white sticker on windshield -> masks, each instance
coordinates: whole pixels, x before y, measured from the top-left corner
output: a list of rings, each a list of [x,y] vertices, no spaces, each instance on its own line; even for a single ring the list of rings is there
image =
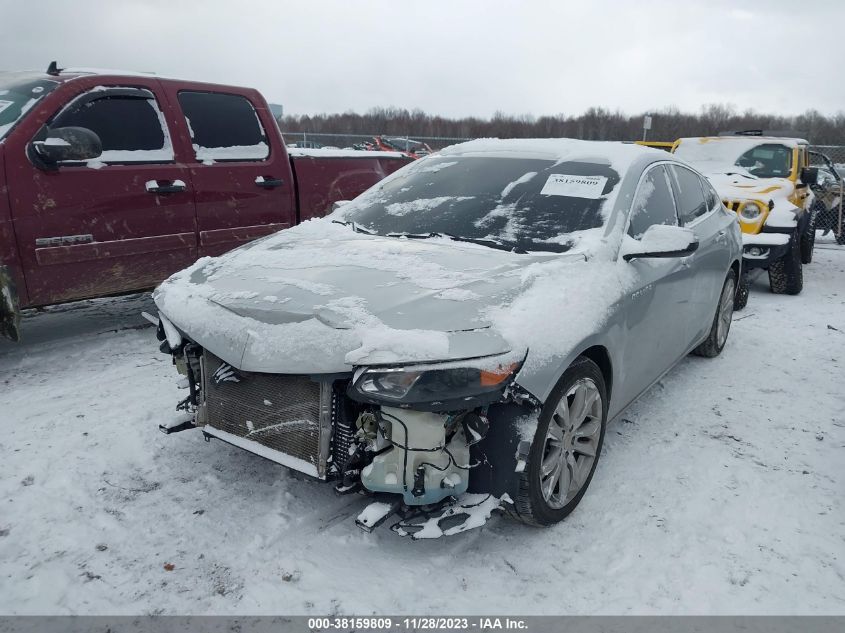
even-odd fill
[[[0,100],[0,113],[1,113],[10,106],[13,105],[14,101]]]
[[[607,181],[607,177],[601,176],[582,176],[558,174],[551,174],[540,193],[543,195],[548,195],[596,199],[601,196]]]

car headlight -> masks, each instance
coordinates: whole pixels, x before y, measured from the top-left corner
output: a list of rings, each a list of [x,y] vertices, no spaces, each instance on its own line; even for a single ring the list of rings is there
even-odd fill
[[[746,202],[743,206],[740,212],[741,217],[745,220],[752,221],[757,220],[761,216],[762,212],[761,207],[757,203],[753,202]]]
[[[357,372],[350,387],[350,395],[353,399],[397,406],[404,406],[434,410],[446,410],[452,408],[471,408],[495,401],[511,382],[522,365],[520,361],[486,368],[466,366],[450,363],[444,367],[433,365],[421,365],[393,368],[364,368]]]

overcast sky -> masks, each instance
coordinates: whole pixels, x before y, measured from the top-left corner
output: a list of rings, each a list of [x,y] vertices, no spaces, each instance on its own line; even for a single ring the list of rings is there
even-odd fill
[[[498,110],[511,114],[579,114],[592,105],[634,113],[674,106],[695,112],[706,103],[730,103],[739,108],[793,115],[813,107],[828,115],[845,109],[844,0],[764,1],[538,1],[410,0],[278,1],[225,0],[47,1],[0,0],[0,69],[45,69],[54,58],[63,66],[154,70],[157,74],[256,87],[272,102],[284,104],[286,113],[364,111],[373,106],[396,106],[449,116],[489,116]]]

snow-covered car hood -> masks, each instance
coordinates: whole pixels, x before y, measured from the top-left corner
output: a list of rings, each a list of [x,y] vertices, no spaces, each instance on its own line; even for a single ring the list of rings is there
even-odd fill
[[[761,229],[764,222],[768,227],[791,228],[796,225],[795,215],[799,210],[790,199],[796,191],[795,184],[789,179],[780,177],[766,178],[759,178],[734,165],[706,161],[690,163],[707,177],[721,198],[726,201],[734,201],[753,200],[761,202],[770,209],[756,220],[749,221],[739,218],[745,233],[758,233]]]
[[[705,164],[694,164],[711,182],[723,199],[752,199],[768,201],[770,199],[786,199],[794,193],[795,189],[794,184],[787,178],[759,178],[749,174],[741,168],[729,165],[717,166]]]
[[[153,294],[158,307],[183,333],[230,364],[243,370],[282,373],[327,373],[348,371],[355,365],[454,360],[517,352],[491,324],[490,311],[518,295],[527,269],[543,262],[585,262],[582,254],[543,254],[521,255],[441,238],[422,240],[361,235],[342,225],[319,219],[269,237],[217,258],[205,258],[164,282]]]

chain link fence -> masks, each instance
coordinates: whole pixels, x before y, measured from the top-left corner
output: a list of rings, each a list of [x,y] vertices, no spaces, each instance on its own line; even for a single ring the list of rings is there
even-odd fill
[[[814,208],[816,212],[816,228],[826,233],[832,231],[838,244],[845,244],[845,214],[843,196],[845,169],[845,146],[811,146],[811,166],[817,167],[819,171],[817,184],[811,187],[815,195]]]
[[[412,151],[422,143],[426,145],[433,151],[455,144],[471,140],[470,138],[432,136],[368,134],[308,133],[310,132],[282,132],[287,145],[308,149],[317,149],[321,148],[336,149],[366,149],[370,146],[374,146],[376,137],[380,137],[384,141],[388,141],[398,151]]]

